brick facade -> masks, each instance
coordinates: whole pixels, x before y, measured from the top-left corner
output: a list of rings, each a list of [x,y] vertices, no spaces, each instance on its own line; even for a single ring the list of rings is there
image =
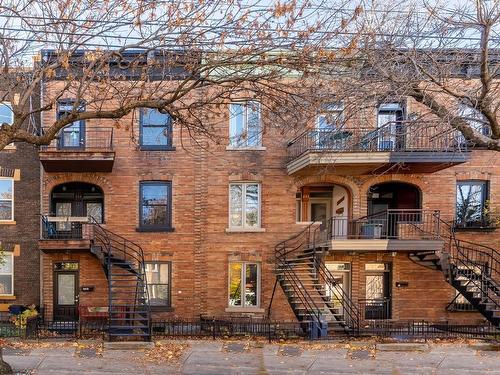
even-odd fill
[[[37,148],[31,145],[16,142],[15,147],[8,147],[0,152],[0,169],[13,170],[12,176],[14,180],[14,223],[0,223],[0,243],[6,252],[14,252],[14,297],[0,297],[1,310],[6,310],[8,305],[15,304],[28,305],[33,304],[38,305],[40,293],[40,274],[39,270],[40,256],[38,249],[40,200],[40,167]],[[0,175],[9,177],[9,173]]]
[[[318,173],[293,177],[288,175],[285,167],[287,138],[271,125],[265,129],[261,150],[226,150],[226,145],[207,144],[206,149],[195,144],[186,132],[174,127],[173,143],[176,151],[141,151],[131,139],[138,139],[137,116],[130,115],[120,120],[120,126],[114,128],[115,161],[112,173],[43,173],[41,203],[43,213],[49,213],[50,193],[55,186],[70,182],[86,182],[99,186],[104,192],[105,227],[139,244],[145,252],[146,261],[172,261],[172,311],[155,312],[157,317],[191,319],[203,314],[213,315],[240,314],[234,309],[228,311],[228,267],[230,261],[255,261],[261,264],[260,306],[250,313],[261,316],[266,315],[275,283],[274,247],[277,243],[299,232],[305,225],[295,221],[296,193],[301,187],[334,184],[346,187],[349,197],[349,217],[359,217],[367,214],[367,191],[375,184],[392,181],[404,182],[417,186],[422,193],[422,209],[440,210],[444,219],[454,219],[456,182],[461,179],[484,179],[489,180],[491,205],[500,211],[500,167],[495,161],[496,152],[474,151],[470,162],[433,173],[364,175],[360,176],[336,175],[333,167]],[[353,298],[363,298],[365,288],[364,267],[366,262],[383,261],[392,263],[392,319],[446,319],[460,321],[483,320],[477,313],[451,313],[444,309],[456,293],[445,281],[442,273],[425,268],[410,261],[405,253],[358,253],[354,254],[340,253],[330,256],[327,261],[351,262],[351,285]],[[80,292],[80,304],[108,305],[104,272],[90,253],[62,252],[43,255],[43,303],[50,312],[53,298],[52,277],[52,264],[63,259],[80,262],[80,285],[94,285],[94,292]],[[172,181],[173,205],[172,215],[174,232],[137,232],[139,216],[139,182],[149,180]],[[261,231],[244,233],[228,231],[229,183],[242,181],[261,183]],[[271,309],[271,317],[275,319],[294,320],[294,314],[278,284]],[[497,231],[489,232],[464,232],[459,235],[498,248],[500,241]],[[229,122],[227,107],[215,121],[214,129],[221,138],[227,138]],[[114,122],[108,120],[88,121],[89,125],[114,126]],[[45,95],[50,95],[59,83],[55,82],[44,87]],[[408,281],[406,288],[395,288],[395,281]],[[45,113],[43,121],[52,121],[55,113]]]

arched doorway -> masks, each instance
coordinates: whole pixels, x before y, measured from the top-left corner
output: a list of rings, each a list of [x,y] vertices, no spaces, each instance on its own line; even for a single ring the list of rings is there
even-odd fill
[[[93,184],[77,182],[72,182],[58,185],[52,190],[50,200],[50,211],[53,216],[62,217],[91,217],[100,223],[104,222],[104,195],[102,189],[98,186]]]
[[[420,189],[416,186],[411,184],[400,182],[388,182],[375,185],[370,188],[368,194],[368,215],[372,215],[377,213],[386,211],[391,209],[400,210],[421,209],[422,205],[421,200],[422,202]]]

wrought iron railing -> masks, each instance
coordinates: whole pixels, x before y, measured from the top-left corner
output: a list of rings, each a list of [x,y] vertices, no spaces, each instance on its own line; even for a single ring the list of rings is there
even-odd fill
[[[48,151],[70,152],[79,151],[113,151],[113,127],[102,127],[94,126],[92,127],[86,127],[80,131],[61,133],[48,145],[42,146],[41,150]]]
[[[324,129],[315,129],[307,130],[289,143],[287,150],[288,159],[291,160],[307,152],[386,152],[391,151],[400,152],[423,151],[467,151],[467,144],[457,131],[444,127],[441,123],[433,122],[398,121],[387,123],[377,128],[369,127],[362,127],[352,128],[347,126],[337,129],[328,130]]]
[[[41,239],[48,240],[60,240],[83,239],[90,239],[91,235],[91,230],[88,217],[59,216],[41,215]]]
[[[375,299],[361,299],[358,301],[360,313],[361,320],[378,320],[391,319],[391,298],[377,298]]]
[[[331,217],[327,225],[327,239],[440,239],[440,221],[439,219],[440,211],[436,210],[406,209],[390,209],[357,219],[350,219],[346,217]]]

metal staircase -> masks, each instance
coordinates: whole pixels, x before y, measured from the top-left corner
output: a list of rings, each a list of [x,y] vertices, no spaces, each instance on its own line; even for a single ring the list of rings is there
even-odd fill
[[[449,232],[442,237],[447,239],[441,252],[417,252],[409,254],[410,259],[423,266],[443,272],[446,280],[452,286],[479,312],[495,327],[500,328],[500,254],[495,249],[478,244],[458,239],[452,226],[442,220],[443,227]]]
[[[108,280],[109,310],[108,330],[109,340],[142,340],[149,341],[151,337],[151,331],[150,310],[143,252],[140,246],[110,231],[93,221],[92,223],[93,235],[91,246],[91,251],[100,261]]]
[[[278,244],[275,248],[277,281],[281,286],[296,317],[303,324],[303,328],[311,338],[323,337],[328,335],[328,331],[333,332],[353,334],[359,332],[359,311],[347,294],[337,282],[325,265],[323,259],[324,249],[316,245],[319,241],[320,227],[311,224],[298,234]]]

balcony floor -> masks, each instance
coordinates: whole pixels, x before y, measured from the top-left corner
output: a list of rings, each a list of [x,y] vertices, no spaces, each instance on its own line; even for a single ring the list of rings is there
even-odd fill
[[[393,251],[401,251],[405,252],[418,251],[438,251],[442,249],[445,241],[438,239],[408,239],[404,240],[396,239],[334,239],[323,244],[324,246],[329,248],[330,251],[337,252],[370,252]]]
[[[115,157],[115,151],[75,151],[43,150],[38,153],[45,172],[111,172],[113,168]]]
[[[434,152],[428,151],[386,152],[307,152],[288,162],[287,167],[287,171],[289,175],[313,171],[317,169],[333,167],[336,174],[347,175],[361,175],[376,172],[383,172],[390,169],[399,164],[402,167],[397,170],[398,173],[431,173],[459,164],[466,162],[470,159],[470,154],[466,152],[438,151]]]
[[[79,251],[90,251],[91,243],[89,239],[40,239],[38,243],[39,244],[39,248],[42,252],[47,253],[55,252],[72,251],[78,252]]]

